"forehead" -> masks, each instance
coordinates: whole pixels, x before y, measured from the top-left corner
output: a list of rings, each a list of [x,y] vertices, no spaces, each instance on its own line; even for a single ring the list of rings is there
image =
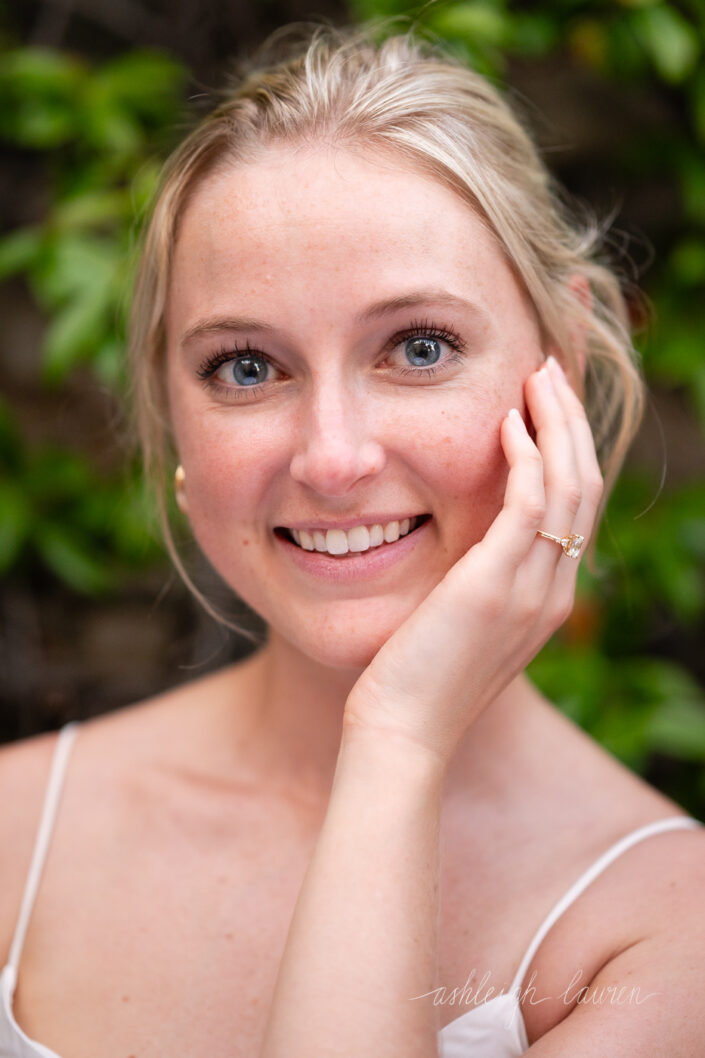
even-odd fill
[[[225,308],[223,301],[246,300],[248,311],[276,295],[280,302],[304,313],[313,298],[334,297],[341,307],[348,301],[398,295],[409,287],[447,287],[457,294],[491,297],[499,285],[516,287],[513,276],[492,234],[477,214],[455,191],[394,156],[355,152],[349,149],[276,147],[268,149],[258,161],[226,168],[208,177],[196,191],[183,216],[173,262],[170,315],[182,319],[198,309],[201,314]]]

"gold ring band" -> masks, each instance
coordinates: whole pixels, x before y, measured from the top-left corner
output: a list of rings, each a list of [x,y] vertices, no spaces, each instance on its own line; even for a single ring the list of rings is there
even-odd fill
[[[556,543],[560,545],[565,555],[570,558],[578,559],[584,542],[584,536],[577,534],[569,534],[563,537],[555,535],[541,529],[539,529],[536,534],[543,538]]]

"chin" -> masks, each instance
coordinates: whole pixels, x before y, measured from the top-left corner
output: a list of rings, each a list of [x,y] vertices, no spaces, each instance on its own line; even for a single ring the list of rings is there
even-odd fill
[[[416,603],[410,605],[407,612],[370,613],[368,606],[356,615],[349,612],[345,617],[331,616],[326,620],[319,622],[311,631],[311,625],[306,625],[306,632],[302,631],[302,622],[296,628],[277,626],[277,622],[271,622],[270,627],[277,628],[277,633],[294,648],[321,666],[338,670],[363,671],[372,661],[385,642],[393,635],[415,608]]]
[[[340,639],[336,642],[331,642],[322,647],[318,644],[317,648],[304,650],[309,658],[322,666],[342,671],[349,671],[362,672],[371,662],[385,641],[381,639],[370,643],[369,636],[367,641],[359,642],[352,642],[348,639]]]

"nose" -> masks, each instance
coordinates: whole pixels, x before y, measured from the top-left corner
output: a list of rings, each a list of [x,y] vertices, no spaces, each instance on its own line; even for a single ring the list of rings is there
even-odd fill
[[[296,481],[309,487],[322,495],[333,497],[343,497],[361,480],[374,477],[384,468],[386,460],[384,449],[368,428],[367,420],[359,403],[341,384],[320,385],[303,413],[296,441],[296,449],[290,463],[290,473]]]

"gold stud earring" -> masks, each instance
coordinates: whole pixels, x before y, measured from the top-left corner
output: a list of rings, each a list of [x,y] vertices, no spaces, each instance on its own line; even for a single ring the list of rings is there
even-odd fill
[[[185,480],[185,472],[183,466],[179,464],[176,469],[174,476],[174,487],[177,504],[182,512],[186,513],[188,509],[184,488]]]

